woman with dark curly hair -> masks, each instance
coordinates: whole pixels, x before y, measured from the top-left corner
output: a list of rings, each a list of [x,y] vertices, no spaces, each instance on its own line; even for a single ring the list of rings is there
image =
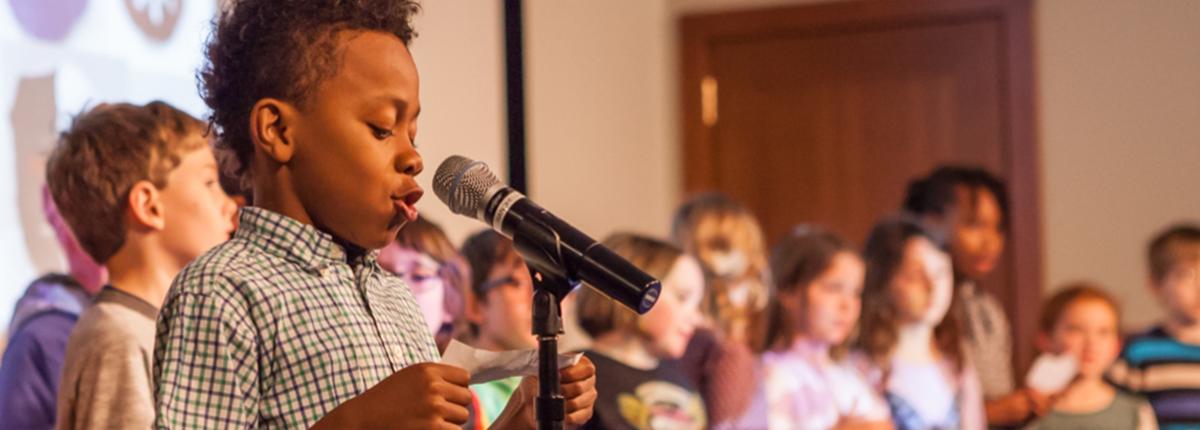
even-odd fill
[[[409,18],[420,9],[415,2],[390,0],[238,0],[219,19],[207,49],[208,63],[200,73],[202,96],[213,112],[211,119],[221,145],[234,153],[243,182],[251,185],[254,206],[241,210],[236,237],[194,261],[177,277],[161,310],[154,357],[156,428],[393,428],[454,429],[466,422],[471,397],[466,370],[437,363],[439,354],[413,294],[400,279],[381,268],[375,251],[393,241],[402,227],[418,218],[414,205],[423,193],[414,178],[424,167],[414,142],[420,108],[417,70],[407,46],[414,35]],[[593,365],[584,360],[560,373],[568,426],[588,421],[596,395]],[[533,428],[536,379],[525,379],[496,423],[497,428]]]

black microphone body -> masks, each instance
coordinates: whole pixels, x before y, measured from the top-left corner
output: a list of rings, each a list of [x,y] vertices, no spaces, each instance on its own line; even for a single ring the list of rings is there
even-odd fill
[[[640,314],[647,312],[657,301],[661,288],[661,283],[593,239],[538,205],[519,192],[494,180],[487,180],[482,187],[476,182],[464,179],[465,175],[487,175],[494,178],[483,164],[455,156],[445,162],[439,167],[435,181],[435,192],[454,212],[475,217],[511,239],[530,267],[542,274],[566,280],[572,284],[582,280],[602,293]],[[457,188],[474,185],[481,188],[470,197],[479,199],[479,204],[457,205],[452,197],[458,192]]]

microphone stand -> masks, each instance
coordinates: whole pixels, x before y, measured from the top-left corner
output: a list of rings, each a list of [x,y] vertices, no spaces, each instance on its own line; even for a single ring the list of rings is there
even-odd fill
[[[561,300],[579,284],[574,275],[574,268],[568,266],[559,249],[563,244],[558,240],[544,241],[540,243],[556,243],[556,249],[543,249],[538,242],[522,236],[515,236],[513,242],[516,249],[524,258],[529,269],[535,291],[533,299],[532,320],[532,332],[538,339],[538,363],[539,392],[536,402],[537,430],[561,430],[565,428],[565,410],[564,399],[561,393],[558,363],[558,336],[563,333],[561,313]],[[558,235],[551,227],[543,225],[544,229],[539,233],[557,239]]]
[[[561,302],[563,297],[572,290],[573,284],[565,278],[547,274],[530,267],[530,272],[535,290],[533,301],[532,320],[532,330],[538,341],[538,358],[539,390],[536,404],[537,426],[538,430],[564,430],[565,409],[563,396],[560,391],[557,339],[563,332],[561,314]]]

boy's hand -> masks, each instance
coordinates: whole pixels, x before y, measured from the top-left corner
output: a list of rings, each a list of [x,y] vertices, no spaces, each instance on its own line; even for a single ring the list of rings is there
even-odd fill
[[[470,377],[467,371],[456,367],[434,363],[423,363],[407,367],[395,373],[360,395],[340,405],[319,421],[312,429],[378,428],[459,430],[468,418],[468,407],[472,400],[472,394],[467,387]]]
[[[582,357],[579,362],[575,365],[560,371],[561,392],[565,401],[566,425],[570,427],[578,427],[586,423],[591,419],[595,402],[597,398],[597,392],[595,388],[596,374],[594,364],[586,357]]]
[[[859,418],[846,416],[842,416],[831,430],[893,430],[895,425],[890,421],[870,421]]]
[[[989,401],[985,405],[988,424],[999,426],[1018,425],[1031,418],[1042,416],[1049,412],[1052,405],[1052,398],[1032,389],[1027,388],[1015,391],[1008,395]]]
[[[580,361],[573,366],[560,370],[560,390],[564,399],[565,423],[568,428],[577,428],[588,422],[592,418],[594,404],[597,398],[595,386],[595,367],[587,357],[582,357]],[[538,393],[538,377],[526,377],[514,392],[505,409],[490,428],[499,429],[521,428],[530,429],[537,429],[536,413],[536,400]]]
[[[1040,417],[1045,415],[1050,412],[1054,403],[1058,400],[1058,395],[1047,395],[1031,388],[1024,388],[1026,389],[1019,390],[1031,404],[1031,410],[1034,415]]]

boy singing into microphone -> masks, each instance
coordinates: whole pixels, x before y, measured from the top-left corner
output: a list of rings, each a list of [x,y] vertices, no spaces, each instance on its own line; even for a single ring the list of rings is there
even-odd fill
[[[375,251],[393,240],[401,227],[418,216],[413,206],[423,193],[413,178],[424,168],[414,144],[419,110],[418,75],[407,45],[414,35],[409,19],[419,8],[415,2],[380,0],[239,0],[221,16],[207,49],[208,63],[201,73],[203,97],[211,109],[220,143],[235,152],[240,173],[253,184],[254,207],[243,208],[234,238],[188,265],[175,281],[160,314],[154,364],[157,428],[456,428],[468,419],[468,372],[437,363],[437,349],[410,291],[396,277],[379,268]],[[596,395],[594,369],[588,361],[560,373],[568,426],[588,421]],[[525,380],[494,428],[533,428],[536,380]]]

